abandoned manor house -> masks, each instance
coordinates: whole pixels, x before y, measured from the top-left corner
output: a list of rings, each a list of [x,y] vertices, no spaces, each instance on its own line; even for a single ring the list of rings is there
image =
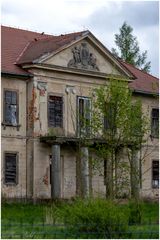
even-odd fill
[[[82,131],[87,133],[88,129],[81,121],[82,117],[89,121],[92,117],[92,110],[89,114],[85,109],[92,108],[91,97],[94,93],[94,89],[104,85],[112,76],[112,80],[120,79],[127,82],[132,94],[133,99],[141,99],[143,112],[147,114],[150,127],[150,131],[147,136],[147,140],[142,147],[141,152],[144,157],[142,164],[138,164],[139,151],[134,155],[134,159],[141,176],[139,187],[140,195],[145,198],[157,198],[159,186],[159,161],[158,146],[159,130],[158,78],[146,73],[123,61],[114,57],[110,51],[89,31],[85,31],[56,36],[9,27],[1,26],[1,72],[1,134],[1,161],[2,197],[9,198],[16,198],[39,199],[62,198],[67,199],[82,195],[86,196],[101,197],[106,197],[106,179],[105,163],[104,159],[97,160],[99,166],[93,166],[92,161],[92,156],[89,145],[80,141]],[[124,149],[118,154],[120,160],[127,161],[126,153]],[[93,147],[102,142],[95,139],[90,139]],[[130,196],[130,189],[121,193],[121,197]],[[125,174],[120,173],[125,179]]]

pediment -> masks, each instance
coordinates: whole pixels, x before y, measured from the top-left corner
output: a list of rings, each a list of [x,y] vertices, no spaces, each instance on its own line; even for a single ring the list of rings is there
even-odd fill
[[[124,77],[129,77],[129,75],[121,65],[116,62],[114,57],[109,53],[108,53],[100,46],[99,48],[99,45],[94,43],[90,38],[86,37],[86,38],[80,40],[52,54],[46,58],[47,59],[42,58],[41,63],[44,62],[43,63],[56,66],[66,67],[73,70],[77,69],[96,72],[103,73],[107,74],[120,75]]]

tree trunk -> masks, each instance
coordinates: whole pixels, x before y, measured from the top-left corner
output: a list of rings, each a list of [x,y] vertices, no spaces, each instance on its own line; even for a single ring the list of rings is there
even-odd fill
[[[139,169],[139,165],[138,150],[136,149],[131,149],[132,153],[131,158],[131,197],[137,200],[139,199],[140,182]]]
[[[81,164],[80,151],[78,147],[77,151],[76,162],[76,194],[78,197],[82,197],[82,186],[81,181],[82,183],[81,178]]]
[[[110,155],[106,160],[106,172],[105,170],[106,174],[105,180],[106,186],[106,198],[108,199],[112,199],[113,197],[113,168],[112,155]]]

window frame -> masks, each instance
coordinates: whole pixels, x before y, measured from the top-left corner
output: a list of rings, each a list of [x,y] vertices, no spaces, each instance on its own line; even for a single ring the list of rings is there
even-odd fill
[[[15,151],[5,151],[4,154],[4,159],[3,164],[4,168],[3,166],[4,174],[3,172],[4,182],[3,180],[4,185],[9,186],[14,186],[18,185],[19,177],[19,152]],[[6,155],[8,154],[15,154],[16,156],[16,180],[15,182],[11,182],[10,184],[10,182],[6,182]]]
[[[64,129],[64,121],[65,123],[64,116],[64,95],[62,94],[58,94],[53,92],[49,92],[48,94],[47,101],[47,116],[48,128],[59,128]],[[62,126],[60,127],[55,127],[50,125],[49,118],[49,100],[50,96],[55,97],[61,97],[62,99]]]
[[[157,107],[152,107],[151,112],[151,136],[154,138],[159,138],[159,108]],[[158,128],[158,134],[155,134],[155,130],[153,128],[153,119],[156,119],[154,118],[153,117],[153,113],[152,115],[153,110],[158,110],[158,119],[157,120],[158,126],[157,130]]]
[[[152,162],[152,167],[151,165],[152,172],[152,176],[151,183],[152,189],[159,189],[159,177],[158,176],[158,181],[158,186],[157,186],[152,183],[156,180],[157,180],[157,179],[154,179],[153,178],[153,162],[158,162],[158,175],[159,176],[159,164],[159,160],[153,159]]]
[[[15,89],[11,89],[5,88],[3,91],[3,120],[2,125],[12,127],[17,127],[21,126],[19,124],[19,90]],[[6,120],[6,99],[5,95],[6,97],[6,92],[15,92],[17,97],[16,102],[16,118],[17,124],[15,125],[11,124],[13,123],[8,123],[4,120]]]
[[[75,134],[79,137],[83,136],[84,133],[82,132],[81,131],[79,126],[80,126],[79,122],[80,124],[79,113],[79,99],[88,100],[89,100],[90,104],[90,120],[91,122],[92,112],[92,105],[91,98],[86,96],[77,96],[76,101],[78,102],[76,103],[77,109],[77,122],[76,120],[77,124],[76,130],[77,134]],[[90,136],[91,133],[91,128],[89,134]],[[86,127],[85,125],[85,129],[86,130]],[[87,132],[85,131],[85,133]]]

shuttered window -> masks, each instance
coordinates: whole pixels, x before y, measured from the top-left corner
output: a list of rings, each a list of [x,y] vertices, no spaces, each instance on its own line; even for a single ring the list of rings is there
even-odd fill
[[[58,96],[49,96],[48,107],[48,123],[49,127],[58,127],[63,128],[63,98]]]
[[[17,153],[5,153],[5,184],[17,184]]]
[[[15,91],[10,91],[6,90],[4,93],[4,123],[7,124],[11,125],[16,126],[18,121],[18,114],[17,97],[17,92]]]

